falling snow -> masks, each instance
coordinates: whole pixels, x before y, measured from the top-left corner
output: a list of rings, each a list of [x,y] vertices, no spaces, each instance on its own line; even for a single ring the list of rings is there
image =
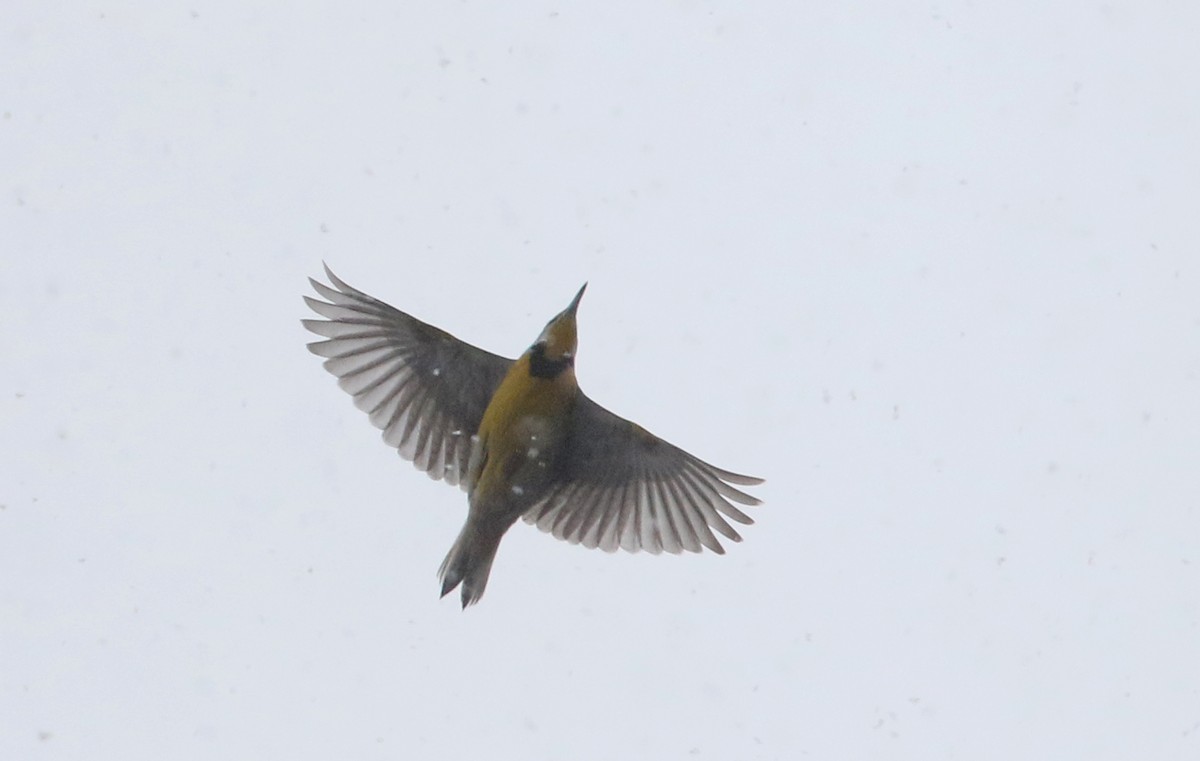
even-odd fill
[[[265,13],[256,3],[201,3],[198,18],[159,1],[111,3],[16,2],[1,17],[4,272],[0,422],[0,759],[81,758],[291,758],[847,759],[1200,758],[1200,544],[1200,341],[1200,199],[1197,3],[566,3],[547,13],[516,3],[373,3]],[[469,507],[463,491],[431,482],[397,457],[305,348],[303,292],[325,258],[355,286],[498,355],[517,357],[584,278],[594,283],[580,314],[580,383],[592,398],[709,461],[767,478],[744,538],[723,556],[610,556],[559,543],[522,523],[506,536],[485,601],[465,614],[438,594],[433,575]],[[461,376],[446,353],[407,378],[450,395]],[[473,447],[454,438],[441,453],[424,427],[407,438],[432,461]],[[416,408],[376,408],[407,426]],[[476,421],[447,416],[465,438]]]

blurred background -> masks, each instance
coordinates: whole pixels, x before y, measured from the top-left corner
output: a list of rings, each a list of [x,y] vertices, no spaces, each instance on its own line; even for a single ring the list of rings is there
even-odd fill
[[[1200,99],[1200,8],[1186,3],[755,3],[35,2],[16,0],[0,19],[0,350],[0,757],[8,759],[262,758],[589,759],[959,759],[1200,757]],[[577,375],[595,400],[719,466],[766,477],[756,521],[725,557],[608,555],[562,544],[521,523],[505,539],[484,601],[464,614],[456,599],[439,600],[435,571],[465,517],[466,497],[403,463],[305,348],[303,295],[325,261],[347,282],[483,348],[516,357],[585,281]]]

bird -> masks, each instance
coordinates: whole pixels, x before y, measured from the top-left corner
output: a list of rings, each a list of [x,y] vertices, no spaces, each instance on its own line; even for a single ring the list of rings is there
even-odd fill
[[[324,339],[307,344],[391,446],[431,478],[462,487],[468,498],[468,517],[438,571],[442,598],[460,586],[463,610],[482,598],[502,536],[520,519],[561,540],[609,552],[726,552],[715,534],[737,543],[742,538],[729,522],[748,525],[754,521],[735,505],[756,506],[761,500],[735,487],[761,484],[763,479],[718,468],[602,407],[581,391],[576,376],[577,310],[588,284],[582,286],[566,308],[550,319],[531,346],[515,360],[480,349],[346,284],[325,265],[327,283],[308,279],[319,297],[303,296],[306,303],[321,319],[303,319],[303,327]]]

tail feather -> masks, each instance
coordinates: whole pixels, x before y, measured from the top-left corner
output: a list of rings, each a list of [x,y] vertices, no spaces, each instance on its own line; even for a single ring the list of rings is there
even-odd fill
[[[461,584],[462,607],[465,608],[477,602],[483,596],[502,533],[493,537],[479,531],[469,521],[464,527],[439,568],[438,576],[442,583],[441,597],[444,597]]]

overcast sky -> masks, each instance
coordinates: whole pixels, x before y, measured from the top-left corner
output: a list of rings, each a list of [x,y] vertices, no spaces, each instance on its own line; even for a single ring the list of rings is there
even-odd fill
[[[13,2],[0,23],[0,759],[467,759],[1196,759],[1200,749],[1200,6],[1168,2],[850,3]],[[516,357],[584,282],[577,375],[594,399],[718,466],[766,477],[753,525],[725,557],[613,555],[566,545],[521,523],[504,539],[484,601],[463,613],[456,598],[439,600],[435,571],[465,517],[466,496],[402,462],[305,348],[303,295],[325,261],[347,282],[489,350]]]

